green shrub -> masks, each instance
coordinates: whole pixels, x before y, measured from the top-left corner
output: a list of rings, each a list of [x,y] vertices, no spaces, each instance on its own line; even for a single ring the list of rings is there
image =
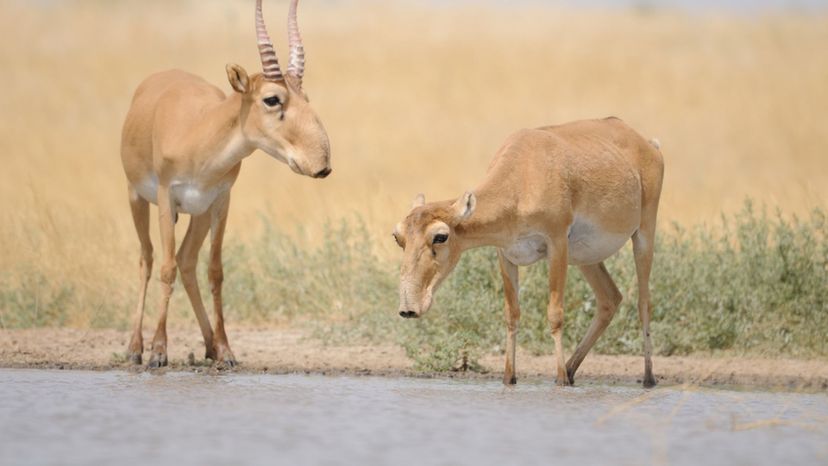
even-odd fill
[[[250,321],[272,320],[319,319],[350,323],[358,317],[390,310],[396,294],[396,279],[388,262],[380,260],[371,248],[372,238],[361,221],[343,221],[336,225],[329,224],[325,227],[323,240],[317,244],[308,244],[301,232],[291,237],[274,229],[268,221],[263,220],[263,233],[251,243],[235,243],[225,246],[229,249],[224,255],[225,278],[224,285],[224,301],[235,319]]]
[[[34,269],[16,270],[14,274],[9,273],[0,277],[0,328],[20,328],[63,325],[67,319],[65,308],[68,301],[74,298],[74,290],[70,284],[54,284],[49,282],[43,274]]]

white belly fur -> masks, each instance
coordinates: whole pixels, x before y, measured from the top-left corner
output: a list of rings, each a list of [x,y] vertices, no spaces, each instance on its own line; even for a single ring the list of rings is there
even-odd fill
[[[637,226],[626,232],[621,233],[604,231],[597,225],[588,219],[576,217],[575,221],[570,228],[568,246],[569,264],[580,265],[596,264],[610,257],[623,247],[636,230]]]
[[[523,266],[529,265],[547,256],[547,246],[545,237],[539,234],[532,234],[532,235],[521,237],[509,247],[503,250],[504,256],[511,262],[516,265]]]
[[[181,213],[195,215],[201,215],[207,211],[219,195],[227,191],[229,185],[224,184],[205,189],[191,183],[178,181],[171,184],[171,194],[173,203],[177,213]],[[157,178],[154,174],[148,176],[134,187],[137,193],[144,199],[152,203],[157,205],[157,194],[158,182]]]
[[[599,263],[614,254],[623,247],[635,231],[635,228],[623,233],[612,233],[604,231],[587,219],[577,218],[569,230],[568,253],[568,263],[572,265],[586,265]],[[539,260],[547,257],[547,246],[545,237],[540,234],[530,234],[521,237],[503,251],[506,258],[515,265],[524,266],[531,265]]]
[[[149,202],[157,205],[157,196],[158,180],[156,175],[152,174],[145,177],[138,183],[134,185],[134,188],[140,197]]]
[[[193,184],[186,183],[174,184],[171,187],[171,193],[177,212],[195,215],[200,215],[206,212],[210,207],[218,196],[228,188],[224,186],[216,186],[209,189],[205,189]]]

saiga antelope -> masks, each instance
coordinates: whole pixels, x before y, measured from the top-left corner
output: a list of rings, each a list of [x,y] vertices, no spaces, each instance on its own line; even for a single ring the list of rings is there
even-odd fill
[[[401,273],[399,314],[404,318],[419,317],[430,308],[434,291],[453,269],[464,251],[481,246],[496,246],[504,285],[507,336],[504,384],[516,384],[515,367],[516,332],[520,315],[518,269],[542,259],[548,260],[550,293],[548,316],[555,344],[558,385],[570,385],[581,362],[612,319],[622,297],[603,263],[632,238],[638,285],[638,309],[643,331],[645,367],[644,387],[655,386],[651,359],[649,279],[653,257],[657,212],[663,177],[663,159],[656,141],[648,142],[619,119],[608,118],[519,131],[507,139],[490,164],[484,181],[473,192],[467,192],[457,200],[426,203],[422,194],[416,198],[412,210],[395,228],[394,237],[404,251]],[[577,265],[596,294],[597,310],[589,329],[566,364],[563,356],[564,288],[568,264]]]
[[[129,197],[133,218],[141,246],[140,267],[140,288],[133,332],[128,348],[128,357],[134,364],[141,364],[143,349],[142,326],[145,296],[153,262],[153,249],[149,234],[149,203],[158,204],[161,239],[161,258],[160,277],[162,291],[159,320],[151,348],[150,368],[167,365],[167,344],[166,325],[168,305],[178,269],[201,329],[207,357],[229,366],[237,364],[225,334],[222,306],[222,288],[223,274],[221,252],[230,199],[230,191],[239,173],[242,160],[258,149],[289,165],[295,173],[323,179],[331,173],[329,140],[323,125],[310,105],[302,88],[304,69],[304,51],[296,19],[297,0],[291,2],[288,19],[290,57],[287,73],[283,74],[263,20],[261,0],[257,0],[255,14],[257,37],[263,72],[250,76],[240,65],[230,64],[225,67],[233,92],[228,97],[219,89],[197,76],[178,70],[161,72],[148,77],[137,89],[123,127],[121,155],[129,186]],[[195,272],[199,251],[209,231],[212,235],[208,276],[214,304],[215,331],[211,326],[201,298]],[[191,214],[187,232],[176,254],[173,227],[180,213]]]

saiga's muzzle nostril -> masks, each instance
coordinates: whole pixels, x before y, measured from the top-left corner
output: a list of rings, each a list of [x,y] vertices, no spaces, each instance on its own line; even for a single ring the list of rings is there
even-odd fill
[[[313,179],[314,178],[322,179],[327,177],[332,171],[332,170],[329,166],[313,175]]]
[[[413,311],[400,311],[399,314],[401,317],[406,318],[416,318],[417,316],[417,314]]]

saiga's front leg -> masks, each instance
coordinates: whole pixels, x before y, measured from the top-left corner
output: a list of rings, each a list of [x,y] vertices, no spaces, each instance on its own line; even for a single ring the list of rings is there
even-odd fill
[[[566,369],[563,348],[564,298],[564,292],[568,261],[568,242],[566,234],[550,237],[547,244],[549,261],[549,291],[548,318],[550,323],[551,331],[555,344],[557,372],[556,383],[561,386],[571,385]]]
[[[133,331],[127,351],[127,356],[132,363],[138,365],[142,364],[143,343],[142,326],[147,288],[151,274],[153,258],[153,250],[149,230],[149,203],[138,195],[134,188],[130,185],[129,192],[130,205],[134,223],[141,247],[141,253],[139,269],[140,284],[137,307],[135,313]]]
[[[223,240],[229,208],[230,196],[229,192],[217,200],[213,208],[212,219],[210,261],[208,272],[208,277],[213,298],[215,315],[214,348],[219,362],[233,368],[237,363],[229,345],[224,326],[224,322],[222,302],[222,291],[223,277],[222,250]]]
[[[215,360],[215,352],[213,348],[213,332],[202,301],[196,273],[199,251],[210,229],[210,216],[208,212],[199,216],[192,217],[186,234],[182,242],[177,255],[177,261],[182,283],[188,295],[201,330],[206,349],[205,358]]]
[[[159,186],[157,192],[159,211],[159,221],[161,237],[161,265],[160,269],[161,291],[160,314],[157,328],[153,340],[149,365],[150,369],[167,365],[167,346],[166,323],[169,304],[177,271],[177,266],[175,252],[175,225],[173,205],[169,186]]]
[[[498,250],[498,256],[500,269],[504,284],[505,306],[505,321],[507,329],[506,348],[506,357],[503,383],[506,385],[512,385],[516,384],[515,356],[516,346],[516,332],[520,316],[519,299],[519,283],[518,266],[510,262],[503,254],[503,250]]]

